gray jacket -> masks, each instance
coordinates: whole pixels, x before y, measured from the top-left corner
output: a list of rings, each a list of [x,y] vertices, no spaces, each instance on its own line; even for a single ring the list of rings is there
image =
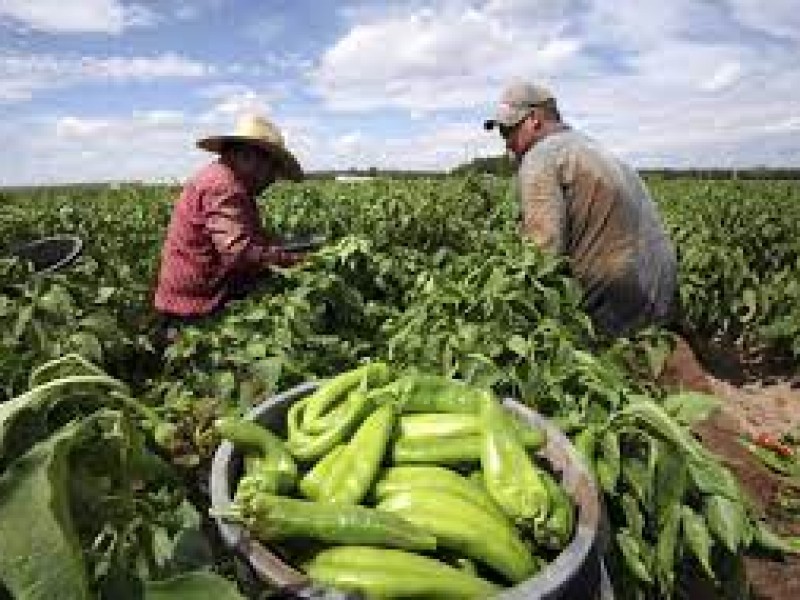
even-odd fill
[[[585,135],[566,128],[539,141],[524,154],[519,165],[517,183],[521,206],[523,235],[544,249],[567,256],[575,276],[583,287],[586,308],[599,328],[612,335],[623,335],[650,324],[665,324],[675,317],[677,280],[675,251],[644,183],[635,171]]]

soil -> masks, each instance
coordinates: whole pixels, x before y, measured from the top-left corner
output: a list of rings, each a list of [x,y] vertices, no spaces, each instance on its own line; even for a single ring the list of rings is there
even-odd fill
[[[737,477],[746,493],[776,532],[789,535],[800,535],[800,512],[790,513],[780,507],[779,498],[787,495],[800,499],[800,479],[783,477],[771,471],[745,449],[737,439],[743,434],[769,433],[778,437],[790,431],[800,432],[800,381],[795,373],[781,369],[780,373],[760,371],[757,378],[734,354],[721,352],[711,353],[693,343],[703,355],[703,364],[696,360],[688,345],[681,343],[668,363],[665,381],[668,387],[682,387],[711,393],[722,400],[722,406],[708,420],[695,426],[695,432],[706,447],[719,456]],[[781,558],[751,554],[745,558],[745,568],[753,599],[800,600],[800,555]]]

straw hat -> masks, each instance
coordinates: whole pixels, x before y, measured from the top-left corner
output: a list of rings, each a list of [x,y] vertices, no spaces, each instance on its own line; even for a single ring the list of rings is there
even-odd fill
[[[234,142],[252,144],[268,152],[278,160],[279,170],[278,178],[297,180],[302,179],[303,173],[302,168],[296,158],[285,146],[284,139],[277,126],[263,116],[249,114],[242,116],[238,119],[233,133],[229,134],[209,136],[197,141],[197,146],[202,149],[219,154],[227,143]]]

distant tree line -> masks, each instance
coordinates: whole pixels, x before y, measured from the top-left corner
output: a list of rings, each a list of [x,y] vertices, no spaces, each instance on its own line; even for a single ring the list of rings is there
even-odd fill
[[[645,176],[650,177],[668,179],[684,178],[713,180],[717,179],[766,180],[800,180],[800,168],[777,168],[755,167],[757,168],[735,169],[641,169],[640,173]]]
[[[658,169],[648,168],[638,170],[643,176],[670,179],[680,178],[701,179],[791,180],[800,180],[800,168],[780,168],[754,167],[742,169],[723,168],[703,169],[682,169],[666,168]],[[482,173],[506,176],[513,174],[513,165],[507,155],[486,157],[479,157],[458,166],[450,172],[458,174],[477,173]]]

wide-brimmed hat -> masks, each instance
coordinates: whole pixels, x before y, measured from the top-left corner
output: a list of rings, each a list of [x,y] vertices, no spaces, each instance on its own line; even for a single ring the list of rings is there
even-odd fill
[[[490,130],[496,126],[512,127],[521,121],[530,113],[532,108],[550,103],[555,105],[555,99],[552,93],[545,87],[525,82],[514,82],[507,86],[502,95],[493,117],[484,121],[484,128]]]
[[[233,133],[205,137],[197,141],[197,147],[211,152],[220,153],[229,143],[241,143],[254,145],[268,152],[277,159],[279,173],[276,174],[280,178],[298,181],[303,177],[302,168],[294,155],[286,148],[283,136],[275,124],[264,117],[259,115],[247,114],[238,118]]]

